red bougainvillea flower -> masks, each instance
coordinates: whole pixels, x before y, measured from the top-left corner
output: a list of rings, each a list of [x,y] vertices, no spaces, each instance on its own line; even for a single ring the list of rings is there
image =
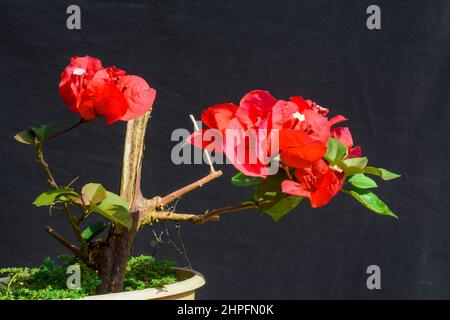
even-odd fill
[[[256,90],[245,95],[241,100],[239,106],[232,104],[219,104],[205,110],[202,114],[202,121],[208,128],[217,130],[219,134],[209,135],[214,137],[219,136],[220,143],[211,144],[209,139],[205,137],[209,130],[196,132],[189,137],[188,141],[198,147],[224,153],[237,169],[246,175],[267,177],[269,167],[267,158],[274,157],[279,153],[282,162],[292,168],[301,168],[310,166],[314,163],[323,158],[327,150],[326,144],[331,136],[338,136],[346,143],[350,143],[346,129],[332,128],[335,124],[348,120],[340,115],[327,119],[329,111],[310,100],[304,100],[301,96],[292,97],[289,101],[277,100],[268,91]],[[254,132],[253,136],[249,137],[248,131]],[[229,132],[234,133],[230,139]],[[246,152],[242,152],[242,145]]]
[[[344,177],[344,173],[341,171],[335,171],[329,167],[324,160],[320,160],[311,165],[301,168],[297,168],[295,171],[295,176],[299,183],[291,180],[284,180],[282,183],[282,191],[289,194],[307,197],[310,199],[311,206],[315,208],[320,207],[325,205],[341,190]]]
[[[332,126],[347,119],[340,115],[334,117],[330,120],[326,117],[329,111],[310,100],[304,100],[301,96],[296,96],[287,101],[280,100],[272,109],[271,120],[271,135],[279,134],[279,145],[281,160],[290,167],[299,168],[307,166],[323,157],[326,152],[326,144],[328,140],[332,135]]]
[[[321,159],[325,154],[327,150],[326,144],[321,141],[315,140],[302,130],[284,129],[279,130],[279,141],[280,157],[282,162],[290,167],[297,168],[306,166]]]
[[[265,177],[269,174],[269,167],[267,159],[268,147],[268,118],[271,113],[272,107],[278,101],[268,91],[256,90],[245,95],[240,102],[239,107],[231,103],[215,105],[203,111],[201,119],[204,124],[210,129],[208,130],[201,130],[194,133],[187,139],[188,142],[198,147],[211,150],[211,145],[214,145],[214,151],[224,153],[234,166],[245,175]],[[206,138],[206,133],[211,129],[215,129],[220,132],[221,139],[220,144],[210,144],[210,139]]]
[[[60,94],[63,100],[73,112],[78,113],[84,120],[91,120],[99,116],[104,116],[108,125],[119,120],[126,121],[134,119],[144,114],[151,109],[157,92],[149,86],[145,80],[137,76],[131,75],[126,75],[126,71],[113,67],[103,68],[101,61],[95,58],[88,56],[83,57],[72,57],[70,63],[62,72],[59,86]]]

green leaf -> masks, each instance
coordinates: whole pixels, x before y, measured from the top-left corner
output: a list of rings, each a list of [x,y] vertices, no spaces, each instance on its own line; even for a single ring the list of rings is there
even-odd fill
[[[342,160],[345,159],[348,153],[347,147],[338,140],[334,138],[329,138],[327,142],[327,151],[323,158],[327,159],[330,163],[334,163],[336,159]]]
[[[368,159],[365,157],[356,157],[358,158],[353,158],[347,159],[343,161],[347,166],[352,167],[357,167],[362,169],[366,167],[368,163]]]
[[[271,204],[276,202],[282,198],[281,186],[281,182],[287,178],[285,173],[283,171],[279,171],[276,175],[270,175],[255,187],[254,198],[255,202],[259,204],[261,209],[267,203],[270,207]]]
[[[247,176],[239,172],[231,178],[231,182],[234,186],[239,187],[246,187],[255,185],[261,182],[263,179],[259,177],[253,177]]]
[[[334,164],[344,171],[346,176],[350,176],[354,175],[358,173],[363,173],[363,169],[359,168],[361,167],[353,166],[348,166],[345,162],[345,161],[338,159],[337,158],[334,162]]]
[[[18,133],[14,136],[14,139],[21,143],[32,145],[34,145],[35,141],[35,136],[33,131],[31,130],[25,130]]]
[[[83,200],[86,205],[88,205],[92,203],[97,204],[103,201],[106,197],[106,191],[104,187],[101,184],[97,183],[88,183],[83,187],[81,192],[82,194]]]
[[[363,189],[375,188],[377,186],[376,182],[372,179],[368,177],[361,173],[357,173],[349,178],[348,181],[353,185],[356,187]]]
[[[75,197],[76,198],[80,196],[76,193],[76,192],[69,188],[60,188],[56,189],[53,189],[45,192],[38,196],[32,204],[38,207],[51,205],[60,200],[68,201]],[[61,199],[62,197],[66,197],[66,199]]]
[[[128,209],[128,203],[119,196],[111,192],[106,191],[106,197],[99,205],[91,203],[90,207],[92,211],[98,213],[102,215],[106,218],[114,222],[122,225],[128,228],[131,228],[132,218]]]
[[[364,167],[364,172],[370,174],[379,176],[384,180],[390,180],[395,179],[401,177],[401,175],[394,173],[386,169],[381,168],[367,167],[365,169]]]
[[[354,187],[348,191],[344,191],[352,196],[366,207],[371,210],[379,214],[384,215],[390,216],[394,217],[398,219],[398,215],[397,217],[382,200],[381,200],[371,191]]]
[[[82,234],[81,234],[83,239],[88,242],[95,238],[98,235],[106,229],[109,225],[109,223],[102,221],[103,222],[96,223],[90,226],[83,230]]]
[[[284,195],[283,198],[276,202],[275,203],[274,205],[269,208],[263,210],[265,211],[262,211],[272,217],[275,222],[277,222],[285,215],[294,209],[303,199],[303,197],[295,196],[288,196]]]
[[[49,137],[56,127],[56,126],[52,124],[47,124],[49,125],[41,125],[41,126],[37,128],[33,127],[32,130],[36,136],[37,137],[38,137],[40,141],[45,141]]]
[[[295,197],[283,194],[281,188],[281,182],[286,179],[286,174],[280,170],[276,175],[272,175],[263,180],[255,187],[254,200],[257,204],[261,213],[265,213],[272,217],[276,222],[283,216],[294,209],[302,199],[302,197]]]

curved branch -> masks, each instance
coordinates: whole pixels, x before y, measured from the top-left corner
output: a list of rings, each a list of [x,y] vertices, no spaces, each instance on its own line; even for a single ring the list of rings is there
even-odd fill
[[[82,252],[80,248],[71,243],[61,235],[54,230],[54,229],[49,226],[46,227],[46,232],[55,239],[61,244],[77,256],[83,259],[86,259],[86,255]]]
[[[218,170],[220,171],[213,171],[211,172],[206,176],[192,183],[173,192],[161,198],[160,202],[159,203],[159,207],[163,207],[175,200],[180,198],[187,193],[196,189],[203,186],[205,184],[223,175],[222,171]]]

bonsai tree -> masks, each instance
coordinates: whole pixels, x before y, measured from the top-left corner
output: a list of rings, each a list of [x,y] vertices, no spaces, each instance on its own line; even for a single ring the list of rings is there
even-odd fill
[[[349,194],[369,209],[379,214],[397,217],[371,190],[378,185],[369,175],[375,175],[384,180],[394,179],[400,176],[385,169],[370,167],[359,146],[355,146],[349,128],[335,125],[348,120],[341,115],[328,118],[329,110],[299,96],[292,97],[288,100],[277,100],[268,91],[257,90],[246,94],[240,102],[239,106],[231,103],[218,104],[203,111],[201,119],[206,128],[196,131],[186,139],[189,143],[204,150],[210,170],[204,177],[169,194],[150,198],[144,197],[141,187],[141,170],[144,151],[144,136],[156,93],[145,80],[115,67],[103,67],[101,61],[89,56],[71,58],[69,65],[62,71],[59,89],[62,101],[81,118],[76,124],[62,131],[56,131],[54,125],[45,125],[28,129],[17,134],[14,139],[33,147],[38,161],[45,174],[51,189],[38,196],[34,202],[35,206],[61,207],[78,242],[72,243],[51,227],[47,226],[47,233],[87,265],[97,271],[101,280],[98,293],[118,292],[122,290],[126,266],[136,234],[146,225],[161,221],[173,221],[199,224],[212,221],[217,222],[223,214],[254,208],[278,221],[281,217],[290,212],[306,197],[310,203],[313,208],[324,206],[340,191]],[[118,194],[107,190],[100,183],[87,183],[79,191],[72,188],[73,182],[63,186],[58,182],[44,156],[44,148],[50,141],[102,116],[108,126],[117,121],[127,121],[120,189]],[[214,151],[214,159],[223,154],[239,171],[230,181],[236,187],[250,187],[254,189],[254,197],[238,204],[197,214],[175,212],[168,209],[168,205],[193,190],[221,176],[222,172],[214,169],[210,153]],[[109,221],[89,225],[89,218],[93,213],[100,214]],[[103,238],[98,236],[106,230],[108,235]]]

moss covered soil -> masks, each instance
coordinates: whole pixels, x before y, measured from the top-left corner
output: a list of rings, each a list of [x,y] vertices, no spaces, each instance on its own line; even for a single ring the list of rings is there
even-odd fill
[[[5,282],[0,282],[0,300],[43,300],[66,299],[79,299],[96,293],[96,287],[100,285],[101,281],[98,276],[97,272],[71,257],[62,256],[58,258],[56,262],[47,257],[39,268],[0,268],[0,277],[9,277],[9,281]],[[124,284],[124,291],[129,291],[138,290],[155,287],[161,287],[173,283],[177,281],[173,267],[173,262],[168,260],[163,260],[157,261],[151,256],[139,256],[130,258],[127,268]],[[70,289],[67,288],[67,279],[71,275],[67,273],[67,268],[72,265],[78,265],[81,271],[80,284],[80,288]]]

